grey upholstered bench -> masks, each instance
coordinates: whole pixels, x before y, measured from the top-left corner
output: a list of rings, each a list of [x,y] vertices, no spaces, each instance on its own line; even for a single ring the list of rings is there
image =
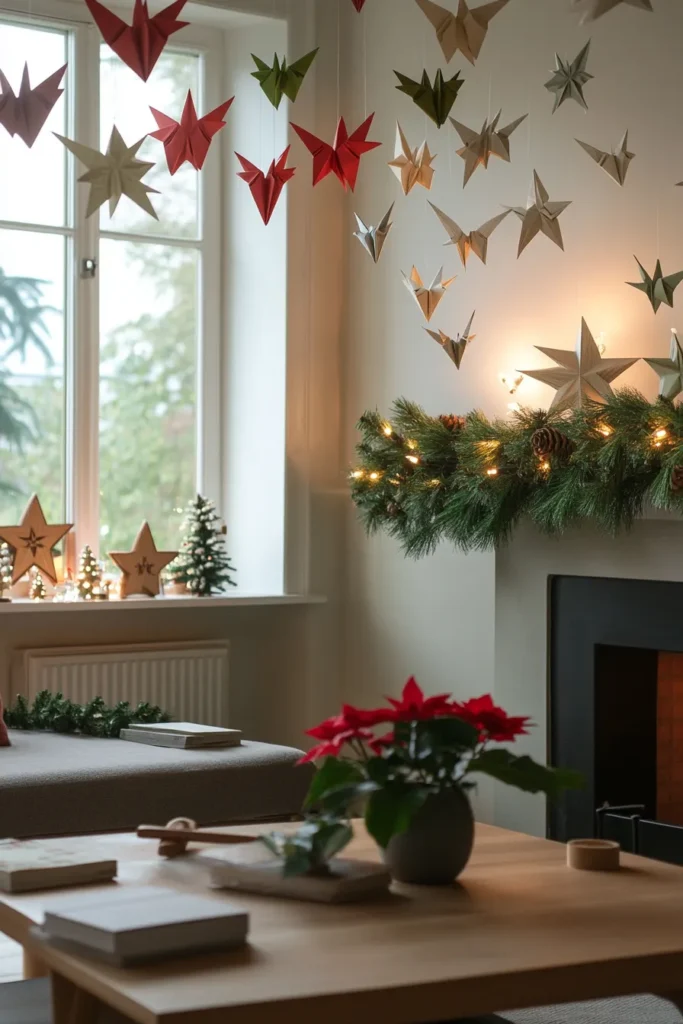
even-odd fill
[[[292,748],[246,741],[240,747],[208,750],[180,750],[156,747],[117,740],[14,730],[10,732],[12,747],[0,749],[0,837],[20,838],[132,830],[142,823],[162,824],[174,817],[187,816],[204,825],[283,819],[299,813],[314,769],[296,764],[302,752]]]

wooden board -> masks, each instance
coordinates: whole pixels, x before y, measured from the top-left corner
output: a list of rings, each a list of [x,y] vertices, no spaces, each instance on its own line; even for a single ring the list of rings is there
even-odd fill
[[[47,948],[40,949],[50,968],[141,1024],[312,1024],[321,1020],[328,1024],[409,1024],[465,1018],[521,1007],[646,992],[665,994],[683,988],[683,869],[625,855],[622,872],[597,874],[567,870],[563,845],[479,825],[474,855],[458,886],[431,890],[399,885],[380,903],[333,906],[220,893],[213,896],[246,907],[251,915],[251,946],[241,950],[132,970],[112,969]],[[166,862],[156,858],[156,845],[131,837],[92,837],[93,851],[117,857],[123,884],[154,884],[198,888],[204,885],[203,870],[192,856]],[[0,929],[24,944],[33,921],[40,923],[50,895],[3,896],[0,902]],[[363,859],[379,859],[372,843],[362,835],[354,841],[349,853]]]

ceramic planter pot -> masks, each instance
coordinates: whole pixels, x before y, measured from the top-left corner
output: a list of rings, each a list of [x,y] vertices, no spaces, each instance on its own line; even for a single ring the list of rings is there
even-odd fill
[[[429,796],[423,806],[416,814],[407,830],[391,839],[384,855],[386,863],[396,881],[412,884],[435,885],[449,885],[458,877],[467,864],[472,852],[474,837],[474,818],[470,804],[464,792],[459,789],[451,789]]]

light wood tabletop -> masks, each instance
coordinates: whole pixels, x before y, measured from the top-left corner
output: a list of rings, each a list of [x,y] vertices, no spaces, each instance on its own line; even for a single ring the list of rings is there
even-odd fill
[[[95,1021],[92,996],[141,1024],[319,1024],[418,1024],[530,1006],[646,992],[665,995],[681,1006],[676,991],[683,991],[683,869],[626,855],[619,873],[591,873],[568,870],[562,845],[480,824],[473,857],[458,886],[435,889],[399,886],[377,903],[331,906],[228,893],[212,894],[250,910],[250,942],[246,949],[125,970],[112,968],[34,943],[28,931],[52,901],[65,899],[64,891],[0,898],[0,930],[43,958],[55,977],[55,1024]],[[127,835],[85,838],[89,849],[119,858],[121,884],[157,884],[197,890],[206,884],[205,870],[191,856],[164,863],[156,855],[156,844]],[[378,859],[375,847],[363,832],[354,841],[349,854],[366,859]]]

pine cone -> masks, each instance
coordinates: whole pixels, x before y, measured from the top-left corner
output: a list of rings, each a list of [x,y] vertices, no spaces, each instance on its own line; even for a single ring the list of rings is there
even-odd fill
[[[556,455],[569,456],[575,448],[573,441],[554,427],[546,426],[538,429],[533,433],[531,440],[533,450],[535,455],[541,457],[555,454]]]
[[[673,469],[671,475],[671,489],[674,493],[678,493],[683,490],[683,465],[676,465]]]
[[[437,416],[442,425],[453,432],[457,432],[463,429],[466,425],[466,421],[464,417],[451,414],[445,414]]]
[[[388,516],[394,518],[401,514],[401,509],[397,502],[392,501],[387,504],[386,512]]]

